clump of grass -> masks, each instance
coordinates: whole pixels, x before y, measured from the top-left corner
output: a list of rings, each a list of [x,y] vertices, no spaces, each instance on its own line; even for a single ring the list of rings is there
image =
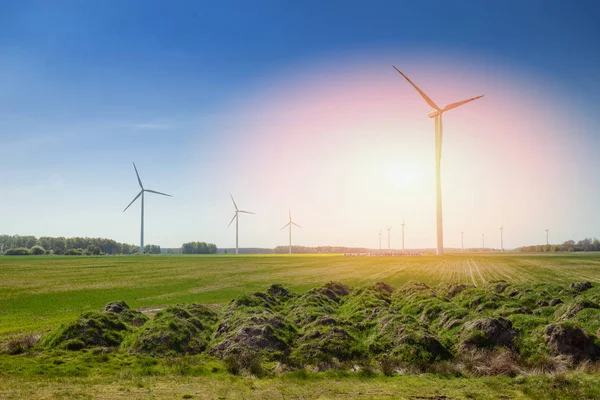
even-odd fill
[[[159,312],[155,317],[136,332],[124,343],[123,347],[132,353],[156,355],[181,354],[198,354],[206,350],[212,331],[212,327],[217,319],[217,315],[206,307],[196,304],[172,306]]]
[[[80,350],[84,348],[96,346],[111,347],[119,346],[127,334],[137,326],[144,323],[147,319],[142,313],[130,309],[126,303],[122,302],[121,307],[112,311],[98,311],[88,312],[81,315],[74,321],[64,325],[55,331],[50,333],[43,338],[42,345],[52,348],[57,347],[63,348],[69,350]]]
[[[41,339],[42,335],[38,333],[27,333],[21,334],[13,335],[9,337],[0,344],[0,352],[11,355],[15,355],[25,353],[29,351],[39,344]]]

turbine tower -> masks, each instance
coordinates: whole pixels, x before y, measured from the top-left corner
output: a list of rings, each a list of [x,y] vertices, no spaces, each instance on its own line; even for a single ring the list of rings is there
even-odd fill
[[[503,244],[503,225],[500,226],[501,242],[501,249],[502,253],[504,251]]]
[[[405,248],[405,224],[404,219],[401,225],[402,227],[402,251],[404,254]]]
[[[483,97],[483,95],[446,105],[443,109],[439,107],[415,84],[405,75],[394,66],[394,69],[404,77],[414,88],[421,96],[434,110],[427,115],[435,120],[435,152],[436,174],[436,202],[437,224],[437,255],[443,255],[443,235],[442,212],[441,187],[440,166],[441,162],[443,130],[442,117],[443,113]]]
[[[235,219],[236,223],[236,254],[239,254],[238,241],[238,237],[239,219],[238,217],[239,213],[254,214],[256,214],[255,213],[247,211],[239,210],[231,193],[229,193],[235,208],[235,213],[232,219],[228,225],[228,227],[230,226],[234,219]]]
[[[547,229],[545,229],[546,235],[546,239],[547,245],[549,245],[548,232],[550,231]]]
[[[464,251],[464,232],[461,231],[461,247],[463,253]]]
[[[141,191],[138,194],[129,204],[123,211],[124,213],[141,195],[141,222],[140,245],[140,254],[144,254],[144,193],[147,192],[161,195],[165,196],[172,197],[171,195],[152,190],[144,188],[138,172],[135,163],[133,164]]]
[[[391,250],[391,242],[390,238],[392,226],[388,226],[387,228],[388,234],[388,250]]]
[[[289,254],[292,254],[292,225],[294,225],[300,228],[301,228],[299,225],[292,221],[291,212],[291,210],[289,210],[289,222],[284,226],[280,229],[282,230],[289,226]]]
[[[382,232],[381,229],[378,235],[379,237],[379,250],[381,251],[382,248],[381,245]]]
[[[482,236],[482,251],[485,251],[484,235],[482,232],[481,238]]]

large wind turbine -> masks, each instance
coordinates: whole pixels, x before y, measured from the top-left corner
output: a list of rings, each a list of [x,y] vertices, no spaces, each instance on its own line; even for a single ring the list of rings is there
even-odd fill
[[[138,172],[135,163],[133,164],[141,191],[138,194],[123,211],[124,213],[141,195],[141,224],[140,247],[140,254],[144,254],[144,193],[147,192],[161,195],[165,196],[172,197],[171,195],[148,189],[144,188]]]
[[[291,210],[289,210],[289,222],[284,226],[280,229],[282,230],[289,226],[289,254],[293,253],[292,252],[292,225],[294,225],[300,228],[301,228],[299,225],[292,221],[291,212]]]
[[[483,95],[457,102],[447,105],[443,108],[438,107],[425,93],[404,74],[394,66],[394,69],[404,77],[416,90],[422,97],[434,110],[428,114],[429,117],[435,119],[435,151],[436,173],[436,201],[437,223],[437,249],[436,253],[439,255],[443,255],[443,235],[442,212],[441,189],[440,166],[441,162],[443,130],[442,119],[443,113],[460,106],[483,97]]]
[[[247,211],[239,210],[231,193],[229,193],[235,208],[235,213],[232,219],[228,225],[228,228],[235,219],[236,223],[236,254],[239,254],[238,243],[238,231],[239,223],[238,214],[240,213],[255,214],[255,213]]]

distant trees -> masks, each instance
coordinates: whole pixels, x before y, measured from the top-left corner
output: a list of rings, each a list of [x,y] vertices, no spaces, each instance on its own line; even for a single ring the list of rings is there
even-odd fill
[[[214,244],[203,242],[191,242],[182,244],[182,254],[216,254],[217,250],[217,246]]]
[[[55,254],[60,255],[64,254],[71,249],[80,249],[76,251],[69,253],[71,255],[80,253],[94,255],[109,254],[132,254],[139,253],[139,246],[123,243],[116,242],[115,240],[104,238],[91,238],[75,237],[71,238],[59,237],[43,237],[12,235],[0,235],[0,254],[4,253],[7,254],[9,249],[24,248],[29,249],[35,246],[39,246],[43,248],[47,254]],[[149,254],[160,254],[160,246],[151,245]]]
[[[145,245],[144,248],[144,253],[147,254],[161,254],[161,247],[157,245]]]
[[[596,238],[585,238],[577,242],[573,240],[566,240],[563,244],[559,245],[540,245],[522,246],[517,250],[524,252],[555,252],[559,251],[568,252],[595,251],[600,251],[600,241]]]
[[[15,248],[10,248],[3,254],[12,256],[21,255],[29,255],[31,254],[29,249],[24,247],[19,247]]]
[[[46,251],[42,246],[38,245],[34,245],[30,250],[30,251],[32,255],[45,255],[46,253]]]
[[[320,246],[316,247],[296,246],[292,246],[292,253],[297,254],[316,254],[323,253],[321,254],[334,253],[363,253],[367,252],[372,251],[371,249],[354,247],[334,246]],[[274,253],[279,254],[287,254],[289,251],[289,246],[278,246],[274,248]]]

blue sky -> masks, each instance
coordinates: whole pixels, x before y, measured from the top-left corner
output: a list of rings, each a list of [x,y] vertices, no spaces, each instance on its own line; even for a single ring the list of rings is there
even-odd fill
[[[514,229],[507,246],[540,242],[547,224],[557,233],[556,241],[595,235],[600,216],[593,208],[600,194],[593,187],[594,172],[600,166],[591,149],[598,145],[600,85],[597,73],[600,69],[600,3],[593,1],[493,1],[363,2],[341,1],[295,3],[275,1],[172,2],[144,1],[7,1],[0,3],[0,141],[3,145],[0,172],[5,194],[0,201],[0,231],[12,234],[102,236],[137,243],[138,211],[120,213],[137,192],[131,161],[136,161],[146,186],[175,194],[174,199],[149,199],[147,242],[176,247],[187,240],[207,240],[225,248],[233,245],[234,231],[225,229],[231,213],[227,192],[232,190],[242,204],[244,195],[263,218],[247,219],[241,245],[270,247],[287,241],[277,230],[285,221],[287,207],[294,206],[310,225],[311,217],[302,214],[302,206],[271,187],[264,189],[281,204],[281,210],[263,205],[249,181],[228,162],[238,143],[253,136],[238,123],[239,109],[261,102],[282,85],[284,77],[306,79],[306,69],[320,76],[338,60],[351,62],[374,53],[396,54],[399,62],[414,54],[471,62],[492,78],[497,71],[532,83],[531,90],[546,90],[572,119],[573,132],[563,132],[563,141],[581,147],[575,170],[589,175],[589,182],[574,187],[580,207],[587,210],[569,222],[532,214],[531,229]],[[374,234],[389,221],[360,222],[352,233],[313,211],[313,218],[328,227],[299,232],[298,240],[306,245],[335,244],[375,246]],[[427,222],[414,246],[434,246],[434,229]],[[546,210],[555,214],[579,213],[567,208],[568,201]],[[392,221],[434,210],[400,210]],[[472,229],[496,233],[496,221]],[[368,214],[362,204],[354,204],[361,214]],[[324,80],[336,80],[333,72]],[[253,112],[268,112],[258,106]],[[557,188],[554,198],[563,195]],[[406,89],[399,81],[398,91]]]

